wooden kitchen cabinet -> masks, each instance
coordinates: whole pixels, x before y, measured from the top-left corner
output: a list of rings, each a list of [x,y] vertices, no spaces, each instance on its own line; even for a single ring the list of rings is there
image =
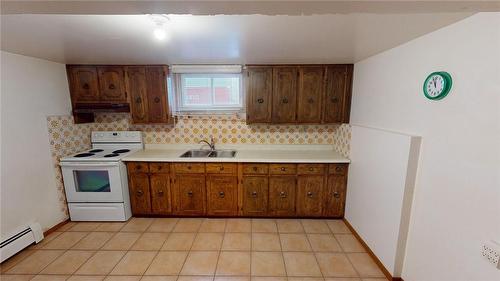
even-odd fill
[[[169,123],[169,109],[167,97],[167,75],[168,71],[166,67],[162,66],[151,66],[146,68],[146,82],[148,105],[148,112],[149,116],[148,123]]]
[[[322,215],[323,198],[324,182],[324,175],[303,175],[298,177],[297,192],[297,215],[310,217]]]
[[[310,66],[299,68],[299,81],[297,103],[297,122],[302,123],[320,123],[322,115],[322,99],[324,91],[324,76],[325,68],[322,66]]]
[[[246,97],[247,109],[246,113],[247,123],[264,123],[271,122],[272,94],[272,88],[273,74],[272,67],[248,67],[246,74]]]
[[[157,214],[161,215],[170,214],[172,211],[171,190],[170,185],[170,178],[169,174],[151,174],[150,177],[151,199],[151,209],[153,214]]]
[[[329,170],[329,174],[327,179],[327,183],[324,195],[325,204],[324,205],[324,216],[331,217],[343,217],[344,215],[346,195],[347,179],[347,164],[331,164]]]
[[[130,102],[132,121],[135,123],[147,123],[149,119],[148,112],[148,104],[146,82],[146,72],[145,67],[138,66],[140,67],[127,67],[127,87],[130,94],[131,104]]]
[[[129,175],[129,188],[132,213],[132,215],[146,215],[151,214],[151,202],[149,182],[149,178],[147,173],[134,173]]]
[[[100,100],[106,102],[127,103],[127,93],[125,89],[125,76],[124,72],[123,67],[117,66],[105,66],[101,67],[97,67],[99,80]]]
[[[271,176],[269,179],[269,214],[273,216],[282,216],[286,217],[295,215],[295,204],[296,182],[296,176]]]
[[[337,65],[327,67],[326,74],[327,72],[327,84],[325,93],[323,113],[323,123],[348,123],[350,118],[351,96],[351,89],[353,68],[352,65]]]
[[[175,208],[175,214],[182,215],[196,216],[197,215],[204,215],[206,210],[206,198],[205,194],[206,190],[206,180],[205,175],[189,174],[179,174],[181,175],[176,175],[174,188]]]
[[[238,211],[237,200],[237,176],[227,175],[209,175],[207,181],[207,215],[224,216],[231,216],[236,215]]]
[[[249,175],[250,176],[244,175],[242,179],[242,214],[245,216],[266,216],[268,212],[269,186],[269,179],[267,176]]]
[[[73,104],[80,103],[99,102],[99,86],[97,68],[92,66],[68,66],[67,71],[70,89],[71,97]]]
[[[296,121],[297,99],[297,85],[298,71],[297,67],[275,67],[273,70],[273,80],[272,103],[273,103],[272,110],[272,123],[292,123]]]

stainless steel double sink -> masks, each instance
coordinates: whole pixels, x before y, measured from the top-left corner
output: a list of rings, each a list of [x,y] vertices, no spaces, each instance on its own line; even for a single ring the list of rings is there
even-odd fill
[[[180,155],[181,158],[234,158],[237,152],[236,150],[189,150]]]

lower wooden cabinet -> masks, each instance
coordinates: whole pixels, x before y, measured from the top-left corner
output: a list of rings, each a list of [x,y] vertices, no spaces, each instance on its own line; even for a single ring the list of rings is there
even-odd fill
[[[176,175],[174,188],[175,208],[174,213],[180,215],[204,215],[206,208],[205,203],[206,179],[204,175],[183,174],[181,175]]]
[[[345,206],[348,164],[285,164],[275,163],[271,164],[235,163],[166,163],[128,162],[129,188],[133,215],[144,215],[212,216],[283,217],[343,217]]]
[[[243,176],[242,183],[242,214],[245,216],[266,216],[268,213],[269,184],[269,178],[266,176]]]
[[[273,216],[291,216],[295,215],[295,202],[296,180],[295,176],[271,176],[269,180],[269,214]]]

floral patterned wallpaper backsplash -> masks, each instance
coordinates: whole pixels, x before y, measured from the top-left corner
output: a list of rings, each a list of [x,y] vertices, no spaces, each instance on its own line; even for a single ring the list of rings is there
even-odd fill
[[[167,125],[159,124],[155,125],[133,124],[129,114],[111,113],[96,114],[96,123],[74,124],[72,116],[47,116],[49,139],[57,185],[60,195],[61,210],[67,213],[67,209],[63,186],[61,170],[58,164],[60,158],[90,148],[90,135],[91,131],[139,130],[143,132],[144,142],[148,144],[193,144],[211,135],[215,138],[216,143],[229,144],[330,144],[345,157],[349,156],[351,132],[350,125],[346,124],[322,125],[247,125],[244,119],[236,116],[194,116],[190,117],[184,116],[177,118],[173,125]]]

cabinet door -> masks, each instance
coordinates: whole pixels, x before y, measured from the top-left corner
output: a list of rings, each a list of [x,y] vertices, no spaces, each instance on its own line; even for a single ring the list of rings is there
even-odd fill
[[[298,73],[296,67],[275,67],[273,70],[273,93],[272,97],[273,101],[272,114],[272,123],[292,123],[296,121],[297,92],[297,79]]]
[[[132,121],[135,123],[147,123],[148,121],[147,96],[145,67],[127,67],[127,89],[130,94],[131,98],[130,107],[131,105],[131,111]]]
[[[344,215],[346,193],[347,177],[342,175],[329,175],[328,177],[327,186],[325,194],[325,202],[324,215],[330,217],[343,217]]]
[[[151,195],[151,199],[152,213],[157,214],[171,214],[171,208],[172,204],[171,203],[170,176],[167,174],[150,174]]]
[[[323,118],[323,123],[349,123],[351,92],[352,70],[352,65],[340,65],[338,66],[331,66],[327,68],[327,84],[325,96]]]
[[[242,180],[243,204],[242,208],[243,210],[243,215],[248,216],[263,216],[267,215],[268,208],[269,188],[269,180],[267,176],[244,176]]]
[[[122,67],[98,67],[98,72],[100,92],[100,100],[108,102],[127,102],[127,94],[125,90],[124,71]]]
[[[246,85],[247,105],[246,113],[247,119],[247,123],[262,123],[271,122],[272,94],[272,67],[248,67]]]
[[[303,123],[317,123],[321,122],[321,103],[324,90],[324,66],[312,66],[310,67],[300,67],[299,72],[299,85],[297,103],[297,121]]]
[[[237,214],[237,176],[218,176],[212,175],[208,177],[207,200],[207,213],[210,215],[227,215],[229,216]]]
[[[71,94],[73,103],[96,102],[100,101],[99,100],[99,95],[98,76],[96,67],[84,66],[68,66],[68,72]]]
[[[167,91],[166,78],[167,71],[165,67],[161,66],[150,66],[146,68],[147,93],[149,120],[150,123],[167,123],[169,120],[169,111],[167,97]]]
[[[205,215],[205,176],[203,175],[184,174],[176,176],[175,183],[175,212],[180,215]]]
[[[297,197],[297,215],[302,216],[321,216],[322,214],[323,196],[324,176],[320,175],[316,176],[298,176]]]
[[[269,180],[269,214],[275,216],[291,216],[295,215],[295,200],[296,178],[293,176],[271,176]]]
[[[147,174],[143,173],[138,173],[134,174],[130,174],[130,185],[129,185],[131,205],[133,215],[144,215],[151,214],[151,207],[149,179]]]

